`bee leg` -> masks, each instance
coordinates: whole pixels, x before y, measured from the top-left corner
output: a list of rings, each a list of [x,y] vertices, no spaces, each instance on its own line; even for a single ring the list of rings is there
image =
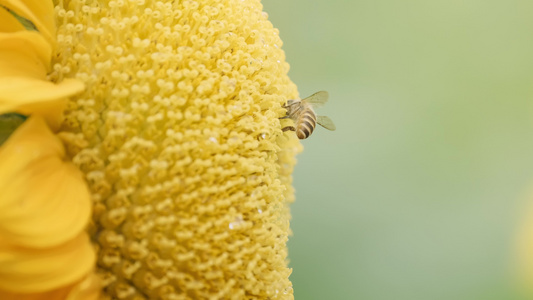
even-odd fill
[[[296,131],[295,127],[291,126],[289,126],[282,128],[282,130],[283,132],[288,131]]]

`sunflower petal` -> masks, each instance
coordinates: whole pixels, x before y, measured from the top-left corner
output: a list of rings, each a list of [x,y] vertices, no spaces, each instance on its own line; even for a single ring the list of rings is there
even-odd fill
[[[79,234],[86,226],[89,220],[91,211],[89,193],[80,172],[71,164],[63,161],[64,149],[60,141],[49,129],[43,120],[37,117],[31,117],[15,131],[0,149],[0,190],[2,194],[0,198],[0,238],[20,246],[33,247],[49,247],[61,244]]]
[[[0,80],[0,114],[11,112],[17,112],[26,115],[39,115],[44,117],[53,130],[57,129],[62,119],[62,112],[65,107],[66,102],[66,98],[79,92],[84,89],[84,84],[78,80],[72,79],[67,79],[57,84],[51,82],[21,77],[9,77]]]
[[[99,298],[101,287],[101,281],[99,277],[94,273],[90,273],[87,277],[76,285],[74,287],[70,292],[66,300],[95,300]]]
[[[45,80],[47,72],[49,68],[52,50],[50,46],[43,37],[39,33],[32,31],[21,31],[14,33],[0,33],[0,77],[17,76],[27,76],[38,79]]]
[[[0,290],[0,299],[7,300],[94,300],[98,299],[101,286],[100,280],[94,272],[90,272],[86,277],[79,281],[74,283],[51,290],[32,293],[25,293]]]
[[[29,248],[17,246],[9,243],[10,241],[0,240],[0,290],[27,293],[49,291],[65,286],[82,279],[85,276],[94,269],[95,255],[94,250],[90,242],[86,233],[82,233],[65,243],[54,247],[41,249]]]
[[[34,80],[28,78],[16,77],[9,78],[3,78],[0,82],[0,112],[5,112],[18,106],[17,104],[30,104],[36,102],[44,102],[56,100],[62,98],[71,96],[83,90],[84,88],[84,84],[78,80],[72,79],[67,79],[57,84],[46,81]]]
[[[0,22],[0,32],[11,32],[24,31],[26,30],[24,26],[18,21],[16,17],[11,14],[10,12],[5,9],[0,9],[0,20],[2,20],[2,22]]]
[[[0,5],[2,5],[13,11],[20,16],[25,18],[32,22],[37,28],[40,33],[41,32],[51,46],[55,44],[56,29],[54,19],[53,1],[33,0],[27,0],[23,1],[17,0],[0,0]]]

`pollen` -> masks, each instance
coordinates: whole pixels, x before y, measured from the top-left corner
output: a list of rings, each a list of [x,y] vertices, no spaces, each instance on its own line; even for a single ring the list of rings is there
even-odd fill
[[[49,79],[59,82],[66,78],[75,78],[85,82],[86,90],[69,101],[59,135],[64,142],[71,160],[84,174],[90,190],[93,207],[92,225],[88,229],[97,250],[97,271],[102,279],[104,299],[293,299],[286,245],[289,233],[289,203],[294,200],[291,174],[301,145],[295,136],[282,135],[279,117],[286,114],[282,106],[287,100],[296,98],[298,91],[287,75],[288,69],[277,29],[273,28],[259,1],[179,1],[119,0],[115,1],[59,0],[55,10],[57,25],[57,49]]]

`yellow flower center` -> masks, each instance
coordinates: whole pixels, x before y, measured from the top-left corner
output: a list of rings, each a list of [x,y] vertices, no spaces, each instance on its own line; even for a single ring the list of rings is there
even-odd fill
[[[289,203],[294,199],[290,176],[295,162],[294,155],[302,148],[294,136],[283,135],[278,118],[285,114],[282,103],[297,96],[297,89],[287,76],[288,68],[277,31],[268,20],[259,1],[115,1],[63,0],[56,6],[58,50],[50,77],[54,82],[72,76],[86,83],[86,91],[69,102],[60,135],[65,143],[72,160],[86,176],[93,201],[93,224],[89,231],[98,249],[98,270],[103,278],[105,294],[118,298],[132,297],[162,299],[292,299],[292,286],[288,278],[286,241],[289,233]]]

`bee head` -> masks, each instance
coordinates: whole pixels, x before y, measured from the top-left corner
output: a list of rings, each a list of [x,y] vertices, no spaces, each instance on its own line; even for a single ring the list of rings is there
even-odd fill
[[[290,99],[292,100],[287,100],[286,104],[282,106],[285,108],[287,108],[301,101],[297,100],[294,100]]]

